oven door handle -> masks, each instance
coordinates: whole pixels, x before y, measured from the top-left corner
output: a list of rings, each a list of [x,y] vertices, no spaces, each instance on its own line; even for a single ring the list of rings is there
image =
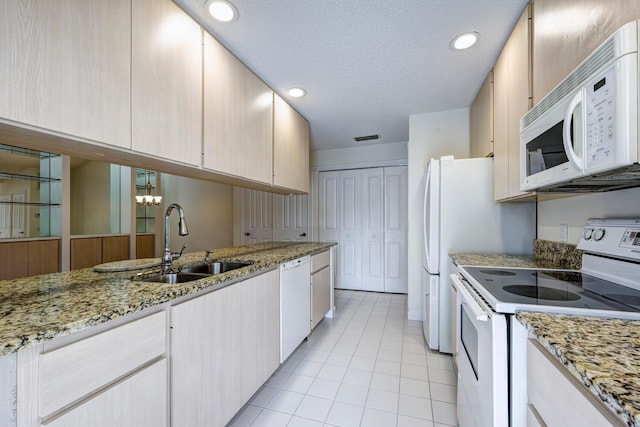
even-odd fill
[[[485,322],[489,320],[489,316],[487,312],[482,308],[469,292],[463,284],[461,280],[457,274],[451,274],[450,276],[453,284],[460,293],[461,297],[461,304],[466,306],[470,308],[476,320]]]

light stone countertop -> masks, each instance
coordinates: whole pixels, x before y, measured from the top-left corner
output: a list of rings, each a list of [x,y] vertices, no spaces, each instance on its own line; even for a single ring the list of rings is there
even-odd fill
[[[14,352],[21,348],[67,335],[133,313],[205,290],[215,291],[236,282],[252,274],[277,268],[279,264],[307,255],[313,255],[327,250],[336,243],[307,243],[272,242],[212,250],[210,259],[232,261],[256,261],[253,265],[194,281],[172,285],[152,282],[144,282],[139,279],[160,274],[159,267],[144,270],[100,273],[90,268],[10,280],[0,281],[0,356]],[[192,253],[187,253],[174,262],[174,270],[202,263],[205,257],[205,251]]]
[[[484,266],[514,268],[544,268],[567,269],[581,269],[582,251],[576,249],[576,245],[537,239],[533,242],[533,256],[517,255],[512,255],[489,253],[451,253],[450,255],[453,261],[460,266]]]
[[[624,425],[640,427],[640,321],[609,318],[528,312],[518,312],[516,317],[545,349],[556,359],[594,395],[613,411]]]
[[[450,256],[453,262],[460,266],[478,266],[514,268],[534,268],[538,267],[531,256],[523,256],[499,254],[471,253],[452,253]]]

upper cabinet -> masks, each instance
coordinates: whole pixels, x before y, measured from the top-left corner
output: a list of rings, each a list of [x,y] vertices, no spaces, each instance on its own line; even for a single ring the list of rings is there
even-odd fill
[[[493,153],[493,72],[490,72],[480,89],[470,109],[470,154],[472,158],[485,157]]]
[[[527,5],[503,49],[494,67],[494,122],[494,200],[503,201],[523,198],[531,193],[520,192],[520,118],[531,108],[530,63],[530,7]]]
[[[533,34],[533,102],[537,103],[608,37],[623,24],[640,18],[640,2],[625,0],[536,0],[533,4],[533,15],[535,26]]]
[[[43,1],[35,0],[0,1],[0,95],[0,117],[13,121],[60,133],[127,148],[130,147],[130,79],[131,37],[130,0],[92,1],[76,0]]]
[[[103,161],[156,170],[192,178],[216,181],[281,192],[307,193],[309,185],[309,123],[278,96],[261,80],[171,0],[68,0],[46,1],[30,0],[0,1],[0,133],[21,146],[81,157],[100,155]]]
[[[132,0],[131,109],[131,134],[133,150],[196,166],[201,166],[202,134],[202,32],[201,27],[170,0]]]
[[[267,184],[272,183],[273,126],[273,91],[213,37],[205,32],[204,39],[204,93],[203,164],[205,168]]]
[[[305,193],[309,192],[309,124],[306,119],[299,114],[282,99],[278,95],[274,95],[273,161],[273,186],[290,189],[294,191]]]

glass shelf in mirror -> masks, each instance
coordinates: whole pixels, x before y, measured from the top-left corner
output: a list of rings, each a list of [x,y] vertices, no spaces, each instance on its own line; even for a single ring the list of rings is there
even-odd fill
[[[57,237],[61,235],[62,214],[61,210],[62,196],[62,155],[0,144],[0,239],[30,238],[39,237]]]
[[[157,206],[145,204],[136,204],[136,233],[153,233],[156,229],[156,214]],[[159,173],[145,169],[136,169],[136,196],[142,196],[147,195],[148,191],[152,195],[157,195],[157,191],[159,178]]]

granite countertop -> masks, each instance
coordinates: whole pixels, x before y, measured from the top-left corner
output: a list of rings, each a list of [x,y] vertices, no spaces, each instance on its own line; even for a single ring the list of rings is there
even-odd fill
[[[640,321],[609,318],[527,312],[518,312],[516,317],[557,360],[593,394],[612,410],[625,425],[640,426]]]
[[[158,267],[138,271],[96,272],[90,268],[10,280],[0,281],[0,357],[24,347],[43,342],[110,321],[110,320],[201,291],[205,289],[215,291],[238,281],[248,275],[277,268],[280,263],[327,250],[336,243],[308,243],[270,242],[258,244],[212,250],[210,256],[211,260],[244,261],[256,261],[252,265],[187,283],[167,284],[144,282],[139,279],[161,274]],[[192,253],[187,253],[174,262],[173,270],[177,271],[185,267],[202,263],[205,257],[205,251]]]
[[[485,266],[519,268],[534,268],[538,266],[534,261],[532,256],[523,256],[499,254],[469,253],[452,253],[450,256],[453,262],[460,266]]]
[[[536,239],[533,241],[533,256],[517,255],[511,255],[488,253],[454,253],[450,254],[453,261],[460,266],[482,266],[516,268],[543,268],[566,269],[580,269],[582,261],[582,251],[578,250],[575,245],[565,243]]]

